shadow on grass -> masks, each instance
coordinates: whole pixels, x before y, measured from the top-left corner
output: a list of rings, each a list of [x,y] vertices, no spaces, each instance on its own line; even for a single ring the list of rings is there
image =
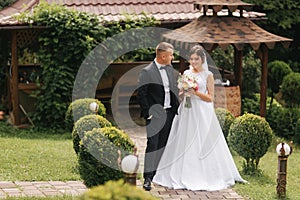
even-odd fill
[[[19,129],[3,121],[0,121],[0,137],[5,138],[14,138],[29,139],[33,139],[62,140],[70,140],[72,139],[72,135],[69,131],[65,130],[55,130],[43,128],[36,128],[32,127],[24,129]]]

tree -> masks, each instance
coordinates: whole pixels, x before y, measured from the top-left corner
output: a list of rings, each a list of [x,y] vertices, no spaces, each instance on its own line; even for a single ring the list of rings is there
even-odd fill
[[[270,61],[275,60],[282,60],[287,61],[292,69],[296,72],[300,72],[300,37],[296,37],[300,35],[300,4],[299,0],[284,0],[286,1],[278,0],[263,0],[265,1],[257,0],[245,0],[245,2],[254,4],[255,5],[253,9],[254,11],[266,13],[267,20],[263,20],[257,21],[258,25],[270,32],[276,34],[293,39],[291,46],[287,49],[283,48],[281,45],[277,45],[274,50],[270,51]]]

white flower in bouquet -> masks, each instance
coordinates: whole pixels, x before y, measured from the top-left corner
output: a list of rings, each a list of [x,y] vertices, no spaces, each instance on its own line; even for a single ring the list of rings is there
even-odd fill
[[[184,90],[186,92],[191,89],[198,90],[198,86],[196,81],[194,77],[186,74],[179,74],[178,81],[178,87],[180,90]],[[191,107],[191,103],[190,96],[186,96],[186,100],[185,107],[189,108]]]

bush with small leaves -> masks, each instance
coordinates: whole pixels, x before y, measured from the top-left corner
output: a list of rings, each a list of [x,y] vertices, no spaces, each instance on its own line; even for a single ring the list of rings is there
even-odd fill
[[[90,98],[81,98],[83,99],[78,99],[72,102],[69,106],[65,115],[65,121],[66,127],[70,130],[72,130],[74,123],[82,117],[86,115],[93,114],[97,114],[105,117],[106,115],[106,109],[103,103],[100,101],[96,99]],[[98,111],[96,112],[90,109],[90,104],[94,102],[97,103],[98,107]]]
[[[76,122],[75,121],[74,127],[72,133],[73,143],[73,147],[76,153],[77,154],[78,154],[80,141],[86,131],[89,131],[93,129],[94,128],[100,128],[112,126],[112,125],[105,117],[98,115],[94,114],[90,114],[82,117]]]
[[[216,108],[215,111],[216,115],[218,119],[224,135],[224,136],[227,141],[227,137],[229,132],[230,126],[234,120],[235,118],[233,114],[228,110],[224,108]]]
[[[143,190],[142,189],[132,185],[126,184],[123,180],[120,180],[116,181],[109,181],[102,185],[92,188],[84,193],[85,194],[81,195],[79,200],[122,200],[120,199],[129,200],[155,200],[159,199],[155,197],[150,194],[150,193]]]
[[[300,144],[300,118],[299,118],[296,124],[295,130],[294,141],[295,143]]]
[[[273,94],[271,95],[273,95],[279,92],[280,84],[281,86],[284,77],[289,74],[293,72],[289,65],[283,61],[275,60],[268,64],[268,86],[271,90]]]
[[[300,104],[300,73],[290,73],[290,74],[284,77],[280,90],[282,94],[282,99],[284,100],[285,104],[286,107],[299,108]]]
[[[123,173],[120,169],[119,162],[119,156],[118,151],[121,151],[122,157],[128,154],[133,152],[134,147],[134,143],[130,139],[126,133],[119,129],[113,126],[109,127],[99,128],[94,128],[93,130],[85,132],[79,147],[78,159],[79,165],[79,171],[80,175],[84,182],[87,187],[92,187],[97,185],[102,184],[110,180],[117,180],[123,178]]]
[[[270,146],[272,138],[273,132],[268,123],[264,118],[257,115],[251,114],[245,114],[236,118],[232,124],[229,131],[228,140],[229,144],[232,148],[234,150],[247,161],[244,166],[244,173],[250,174],[258,170],[258,166],[260,158],[265,154]]]

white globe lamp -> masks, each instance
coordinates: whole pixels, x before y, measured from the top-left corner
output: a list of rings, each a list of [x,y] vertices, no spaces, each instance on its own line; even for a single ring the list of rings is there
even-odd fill
[[[99,108],[98,104],[95,102],[91,102],[93,103],[90,103],[89,107],[91,111],[97,113]]]

